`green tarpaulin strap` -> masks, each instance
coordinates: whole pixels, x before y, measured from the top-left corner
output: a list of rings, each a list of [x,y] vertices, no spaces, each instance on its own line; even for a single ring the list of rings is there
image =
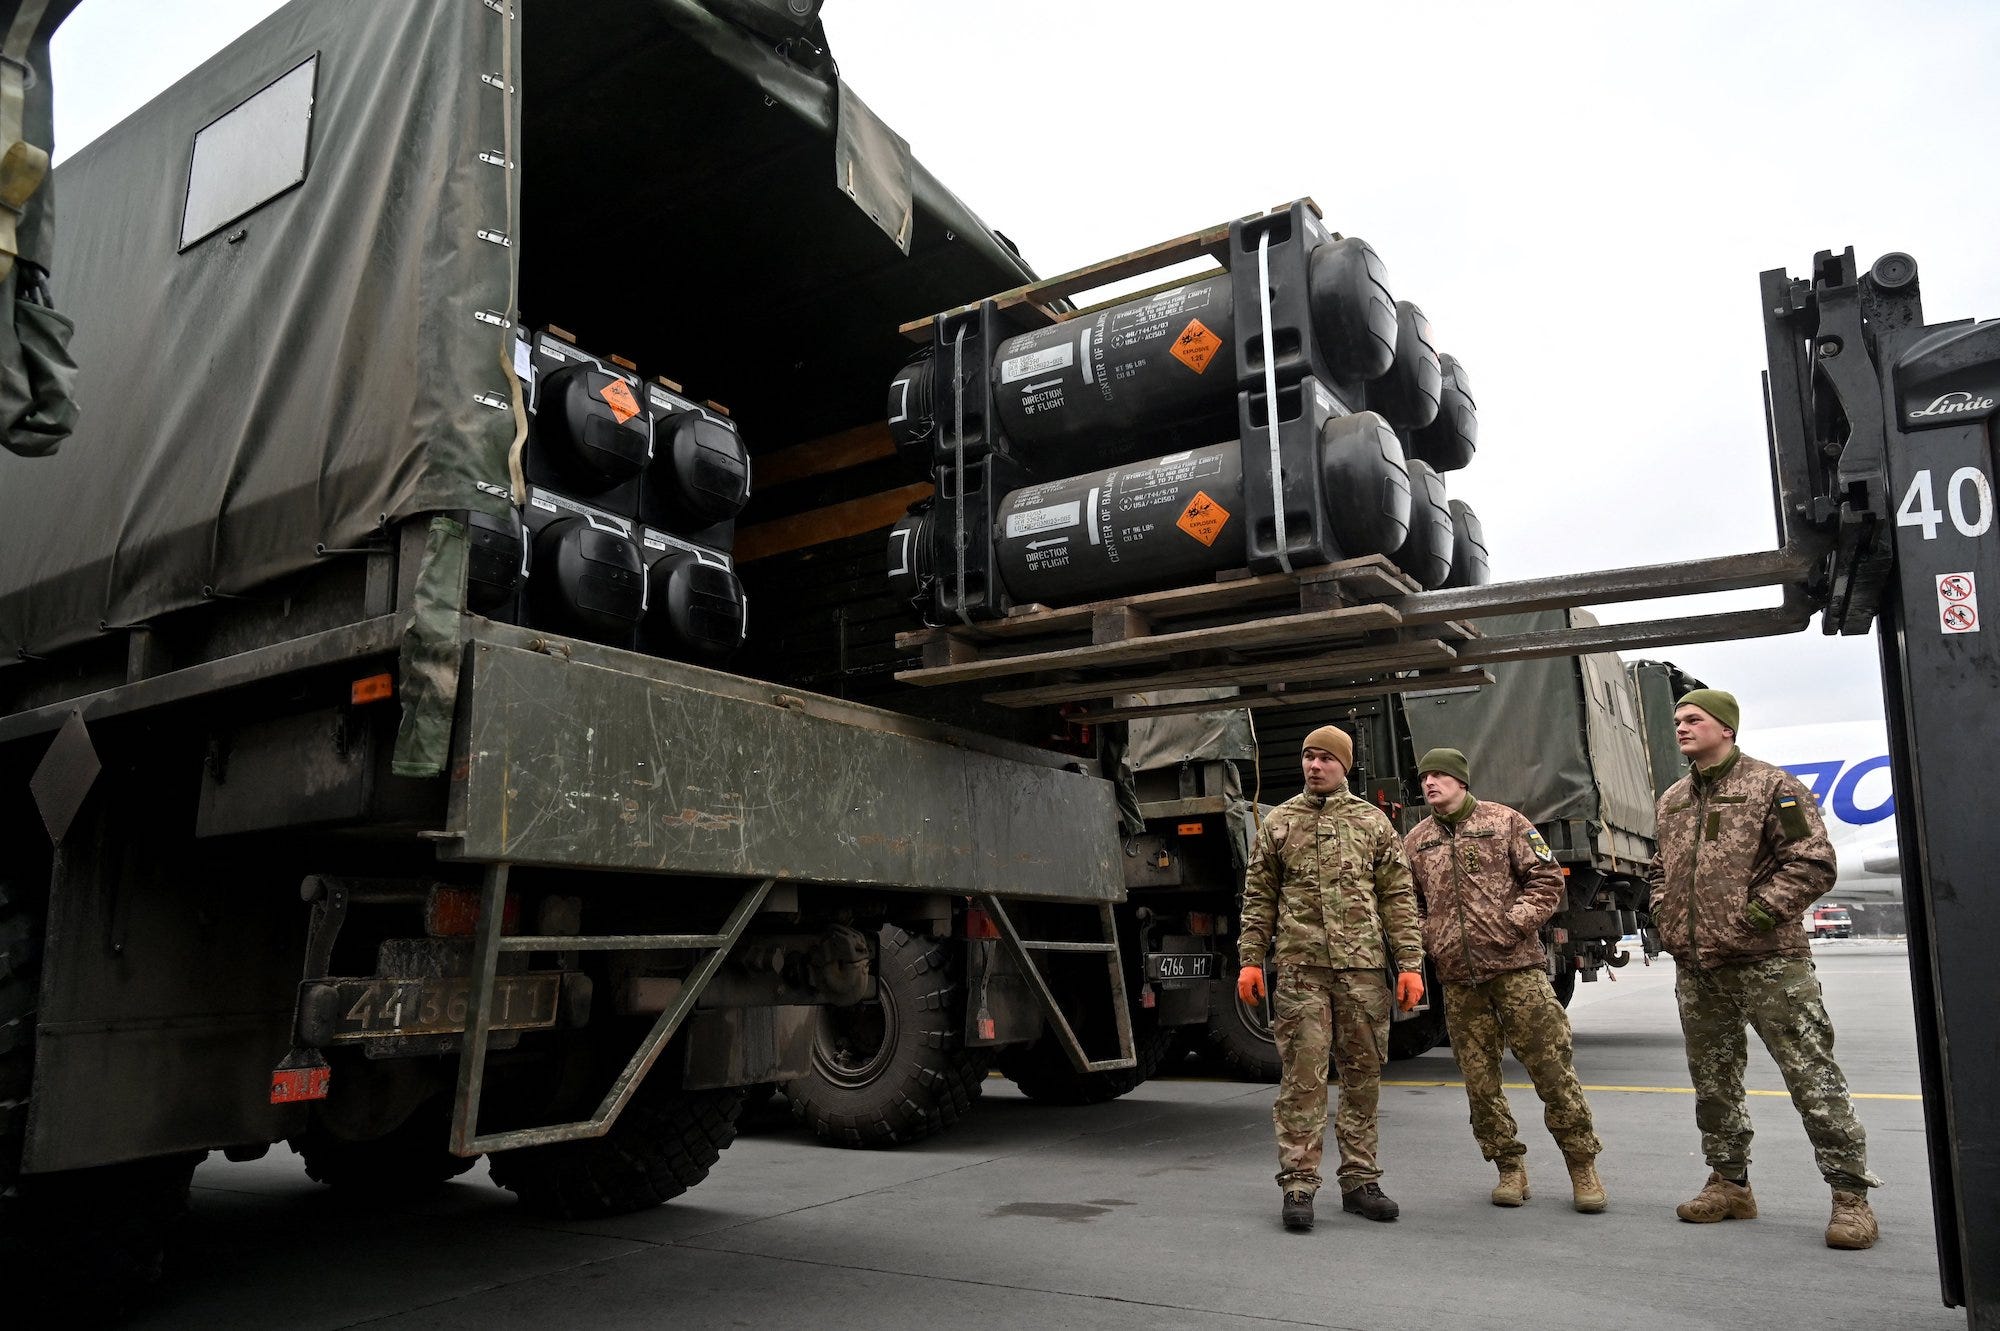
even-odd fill
[[[27,85],[31,71],[28,62],[29,48],[46,9],[47,0],[23,0],[0,50],[0,279],[10,273],[18,255],[18,230],[23,209],[45,180],[50,164],[48,151],[23,139]]]
[[[469,560],[469,540],[465,525],[447,516],[432,517],[414,590],[412,618],[404,634],[400,654],[403,713],[391,766],[396,776],[429,777],[443,773],[449,754],[453,712],[463,651],[463,608]]]

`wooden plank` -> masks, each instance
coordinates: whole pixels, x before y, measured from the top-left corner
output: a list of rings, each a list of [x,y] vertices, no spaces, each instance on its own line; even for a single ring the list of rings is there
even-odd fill
[[[1395,613],[1380,605],[1362,605],[1213,627],[1160,634],[1131,641],[991,658],[958,666],[897,672],[898,680],[934,685],[1052,670],[1101,668],[1167,659],[1181,652],[1226,649],[1284,643],[1307,643],[1396,627],[1400,622]]]
[[[1106,599],[1068,607],[1020,609],[1001,620],[981,621],[974,629],[956,626],[916,630],[897,635],[897,646],[915,649],[940,632],[981,640],[1013,639],[1087,628],[1101,609],[1120,606],[1136,610],[1155,622],[1247,608],[1262,604],[1296,603],[1302,584],[1355,584],[1371,588],[1385,585],[1382,579],[1403,577],[1384,556],[1372,555],[1293,573],[1279,572]],[[1407,588],[1388,583],[1392,595],[1403,595]]]
[[[1273,686],[1267,691],[1247,693],[1236,699],[1188,700],[1162,704],[1134,703],[1127,705],[1107,704],[1070,714],[1070,720],[1080,723],[1098,723],[1238,709],[1263,710],[1279,707],[1364,700],[1387,694],[1444,688],[1484,686],[1493,682],[1491,674],[1481,668],[1420,673],[1367,683],[1295,691]]]
[[[758,490],[767,490],[794,480],[823,474],[894,455],[895,449],[886,424],[874,423],[809,441],[754,460],[753,481]]]
[[[977,658],[976,649],[970,644],[948,636],[936,639],[926,644],[923,650],[923,661],[927,667],[960,664]]]
[[[990,298],[1002,311],[1028,307],[1052,321],[1074,316],[1050,310],[1046,306],[1075,294],[1205,254],[1223,264],[1232,221],[1224,223],[1004,292]],[[976,302],[901,325],[899,332],[917,342],[928,341],[937,318],[957,315],[978,307]],[[1287,211],[1292,204],[1286,203],[1266,213],[1250,213],[1240,220],[1249,221]],[[1309,198],[1303,200],[1315,217],[1323,220],[1323,214],[1316,202]]]
[[[1034,308],[1053,321],[1058,315],[1045,307],[1071,294],[1118,281],[1171,264],[1195,258],[1227,243],[1229,224],[1224,224],[1137,250],[1034,283],[1025,284],[989,298],[1002,311],[1025,306]],[[928,341],[937,318],[954,316],[978,307],[978,301],[902,325],[898,331],[918,342]]]
[[[890,526],[904,516],[910,504],[933,493],[930,483],[920,483],[742,529],[736,535],[733,554],[738,565]]]
[[[1097,645],[1121,642],[1152,635],[1155,627],[1147,618],[1130,606],[1107,606],[1095,613],[1092,622],[1092,642]]]
[[[1318,656],[1252,663],[1228,663],[1141,674],[1050,683],[987,694],[987,700],[1009,707],[1039,706],[1051,703],[1099,699],[1160,688],[1316,682],[1362,678],[1375,673],[1455,663],[1458,653],[1450,644],[1428,640],[1401,644],[1358,644]]]

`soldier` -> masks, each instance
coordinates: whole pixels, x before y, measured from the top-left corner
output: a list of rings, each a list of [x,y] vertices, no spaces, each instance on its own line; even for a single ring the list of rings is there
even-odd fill
[[[1783,1075],[1833,1197],[1825,1244],[1840,1249],[1869,1249],[1879,1233],[1866,1190],[1882,1184],[1866,1167],[1865,1135],[1832,1052],[1834,1038],[1800,919],[1836,879],[1835,858],[1814,799],[1789,772],[1745,755],[1735,745],[1740,706],[1729,693],[1700,688],[1681,697],[1675,712],[1676,739],[1691,771],[1658,801],[1659,849],[1649,870],[1653,916],[1665,946],[1677,958],[1676,990],[1709,1179],[1698,1195],[1676,1209],[1680,1219],[1697,1224],[1757,1217],[1757,1207],[1748,1180],[1752,1133],[1742,1082],[1746,1059],[1746,1024],[1756,1031]]]
[[[1353,741],[1337,727],[1322,726],[1305,737],[1302,756],[1305,790],[1271,812],[1258,830],[1246,874],[1240,928],[1238,994],[1246,1004],[1260,1005],[1265,997],[1264,958],[1277,924],[1275,1016],[1271,1027],[1284,1065],[1273,1114],[1279,1150],[1283,1224],[1290,1230],[1311,1230],[1327,1117],[1327,1078],[1330,1053],[1340,1081],[1336,1128],[1343,1210],[1376,1221],[1394,1221],[1400,1209],[1378,1186],[1377,1104],[1390,1020],[1387,960],[1392,951],[1396,968],[1395,999],[1406,1012],[1422,1000],[1422,941],[1413,888],[1400,840],[1384,814],[1346,789]]]
[[[1424,942],[1441,978],[1450,1043],[1465,1082],[1473,1131],[1484,1158],[1495,1163],[1500,1177],[1490,1196],[1495,1206],[1518,1207],[1531,1197],[1521,1142],[1502,1087],[1501,1062],[1508,1045],[1528,1072],[1544,1105],[1544,1122],[1562,1151],[1572,1180],[1574,1209],[1586,1213],[1602,1213],[1607,1201],[1593,1161],[1601,1149],[1590,1111],[1573,1070],[1571,1028],[1550,984],[1539,932],[1564,899],[1564,880],[1553,854],[1532,823],[1512,808],[1472,797],[1468,763],[1462,751],[1440,747],[1425,754],[1418,763],[1430,815],[1403,842],[1425,910]]]

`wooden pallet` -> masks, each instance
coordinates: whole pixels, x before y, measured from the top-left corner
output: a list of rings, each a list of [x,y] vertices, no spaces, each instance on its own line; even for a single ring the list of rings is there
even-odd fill
[[[897,647],[922,652],[923,666],[897,673],[901,681],[930,686],[1004,680],[1016,685],[985,696],[1009,708],[1095,701],[1160,689],[1224,685],[1261,688],[1270,698],[1303,685],[1346,685],[1408,671],[1447,669],[1455,664],[1457,645],[1478,635],[1473,627],[1453,620],[1415,630],[1404,625],[1400,613],[1382,600],[1414,594],[1418,585],[1379,555],[1297,572],[1232,578],[1209,584],[1104,600],[1074,607],[1020,607],[1004,619],[898,634]],[[1298,701],[1331,701],[1321,696],[1292,697]]]
[[[1065,321],[1093,313],[1109,304],[1126,302],[1152,292],[1124,294],[1109,302],[1078,309],[1063,308],[1073,295],[1205,256],[1222,268],[1227,253],[1232,222],[1224,222],[1203,230],[997,294],[990,299],[1001,313],[1029,328]],[[900,333],[917,342],[929,344],[937,321],[977,309],[977,302],[900,325]],[[1289,210],[1289,201],[1264,214],[1251,214],[1240,220],[1249,221]],[[1305,202],[1315,217],[1323,219],[1323,213],[1310,197]],[[1154,290],[1163,290],[1191,279],[1183,277],[1166,283]]]
[[[1233,697],[1154,702],[1147,693],[1123,695],[1068,713],[1069,719],[1081,723],[1098,723],[1209,712],[1220,708],[1262,710],[1280,707],[1362,701],[1390,693],[1408,693],[1476,688],[1494,682],[1491,673],[1480,668],[1454,668],[1401,674],[1360,684],[1305,686],[1278,684],[1243,688]]]

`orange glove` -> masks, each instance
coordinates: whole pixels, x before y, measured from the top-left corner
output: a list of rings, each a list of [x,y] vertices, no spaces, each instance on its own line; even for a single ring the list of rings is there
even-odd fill
[[[1396,985],[1396,999],[1399,1009],[1405,1012],[1413,1011],[1417,1005],[1424,998],[1425,988],[1421,975],[1415,972],[1405,972],[1398,975]]]
[[[1237,990],[1240,999],[1245,1005],[1258,1006],[1263,1003],[1266,992],[1266,983],[1262,966],[1244,966],[1238,971]]]

